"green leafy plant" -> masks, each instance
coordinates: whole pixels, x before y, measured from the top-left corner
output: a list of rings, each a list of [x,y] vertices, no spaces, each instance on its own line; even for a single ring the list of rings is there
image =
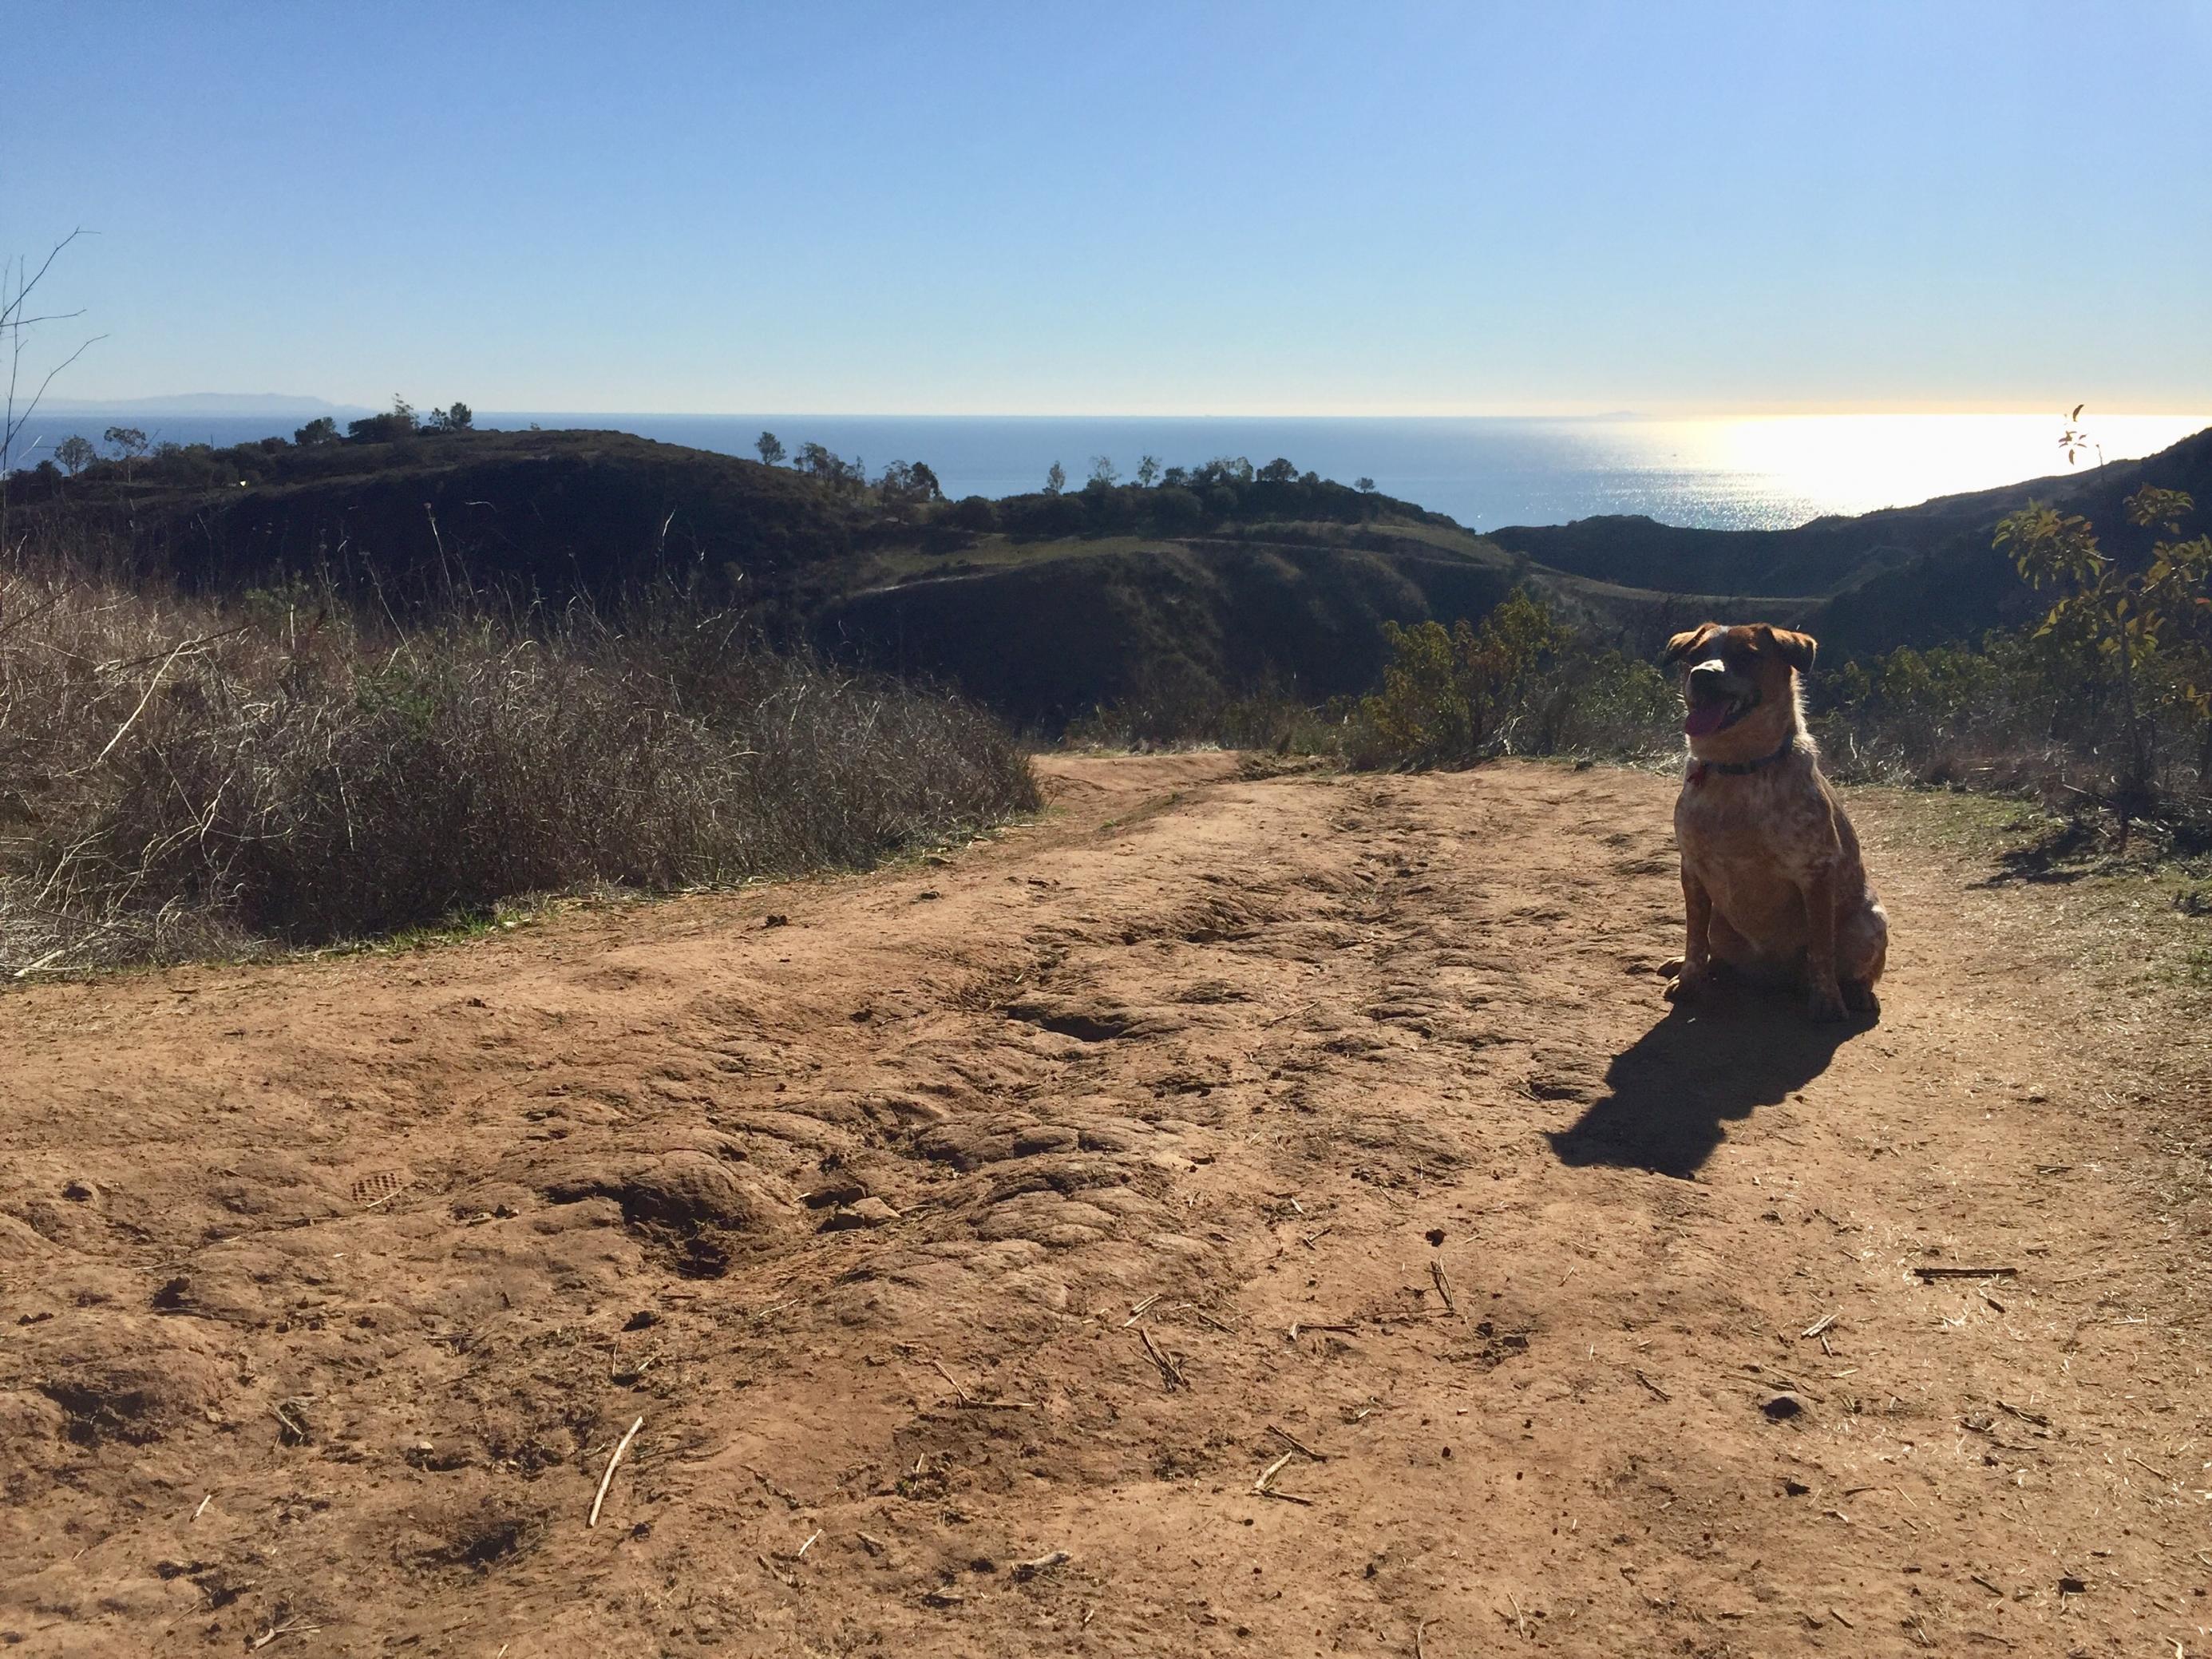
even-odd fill
[[[1523,706],[1539,670],[1572,645],[1572,636],[1526,588],[1516,588],[1476,627],[1462,617],[1449,630],[1433,620],[1407,628],[1389,622],[1383,629],[1391,653],[1381,690],[1358,704],[1348,752],[1355,764],[1425,764],[1476,759],[1496,750],[1513,714]]]
[[[2074,642],[2107,674],[2117,699],[2123,774],[2114,800],[2124,848],[2129,821],[2140,813],[2152,789],[2154,696],[2163,683],[2201,724],[2212,727],[2212,600],[2205,592],[2212,573],[2212,538],[2180,538],[2180,523],[2194,508],[2187,493],[2145,485],[2128,499],[2124,508],[2132,525],[2163,532],[2147,560],[2133,568],[2106,554],[2089,520],[2033,502],[1999,523],[1994,545],[2009,552],[2024,580],[2056,595],[2034,636]],[[2212,728],[2203,734],[2204,761],[2212,764]]]

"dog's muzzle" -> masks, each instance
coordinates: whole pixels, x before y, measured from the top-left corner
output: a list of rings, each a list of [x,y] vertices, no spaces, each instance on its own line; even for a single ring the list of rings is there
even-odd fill
[[[1708,736],[1730,726],[1757,706],[1760,699],[1757,687],[1731,672],[1721,660],[1712,659],[1693,665],[1687,674],[1686,694],[1688,707],[1684,724],[1685,733],[1692,738]]]

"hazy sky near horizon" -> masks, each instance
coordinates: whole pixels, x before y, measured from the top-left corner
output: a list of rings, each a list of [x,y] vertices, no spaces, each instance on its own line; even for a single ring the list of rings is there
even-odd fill
[[[58,263],[45,294],[106,335],[56,386],[81,399],[216,390],[587,411],[1349,413],[2000,410],[2203,410],[2212,387],[2212,0],[1884,3],[990,5],[487,4],[51,6],[17,13],[0,66],[1,248],[35,256],[75,225],[95,231]]]

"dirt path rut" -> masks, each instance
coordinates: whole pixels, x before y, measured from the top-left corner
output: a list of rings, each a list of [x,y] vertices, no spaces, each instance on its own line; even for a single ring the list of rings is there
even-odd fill
[[[1668,779],[1515,765],[1448,777],[1244,779],[1220,756],[1052,763],[1060,806],[1047,823],[904,872],[567,915],[496,940],[394,957],[163,974],[35,988],[0,1004],[0,1634],[28,1653],[787,1654],[2131,1654],[2212,1651],[2204,1031],[2181,1001],[2136,996],[2071,966],[2059,894],[1972,884],[1981,872],[1903,833],[1904,806],[1856,805],[1898,939],[1878,1029],[1813,1029],[1784,1001],[1670,1017],[1653,969],[1678,944]],[[585,1520],[614,1443],[641,1417],[594,1529]]]

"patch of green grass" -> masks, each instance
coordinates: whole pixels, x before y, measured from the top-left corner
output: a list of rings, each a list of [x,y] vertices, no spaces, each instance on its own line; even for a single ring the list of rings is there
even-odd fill
[[[434,923],[406,927],[387,935],[341,946],[339,954],[399,954],[425,951],[492,937],[544,921],[562,907],[560,901],[550,896],[501,902],[489,909],[460,913]]]
[[[2017,799],[1965,791],[1865,786],[1847,789],[1847,799],[1870,805],[1890,833],[1954,859],[1968,884],[2036,895],[2047,911],[2041,921],[2078,964],[2116,982],[2163,988],[2196,996],[2212,989],[2212,873],[2201,860],[2166,858],[2141,836],[2128,856],[2119,855],[2106,823],[2070,819]]]
[[[1488,539],[1468,530],[1385,516],[1367,527],[1400,538],[1420,542],[1448,550],[1463,553],[1490,562],[1504,562],[1510,559],[1504,550]]]
[[[2001,796],[1961,790],[1909,788],[1882,786],[1856,786],[1847,791],[1851,797],[1876,799],[1914,824],[1918,840],[1947,850],[1976,853],[1992,857],[2020,853],[2049,838],[2063,827],[2065,820],[2033,805]]]
[[[1046,541],[1017,541],[999,532],[979,538],[974,545],[956,554],[932,555],[915,548],[893,549],[877,554],[863,572],[861,586],[885,585],[933,577],[956,576],[971,571],[1015,568],[1066,559],[1164,550],[1175,544],[1164,538],[1132,536],[1060,538]]]
[[[1219,526],[1194,531],[1189,538],[1128,535],[1065,538],[1024,542],[999,532],[980,536],[972,546],[954,554],[932,555],[915,548],[894,548],[875,553],[860,572],[859,586],[878,586],[1105,555],[1164,550],[1216,536]],[[1358,536],[1381,533],[1399,539],[1418,542],[1502,566],[1510,556],[1488,540],[1464,530],[1384,517],[1366,524],[1291,520],[1256,520],[1241,526],[1243,540],[1267,544],[1272,530],[1293,544],[1353,545]]]

